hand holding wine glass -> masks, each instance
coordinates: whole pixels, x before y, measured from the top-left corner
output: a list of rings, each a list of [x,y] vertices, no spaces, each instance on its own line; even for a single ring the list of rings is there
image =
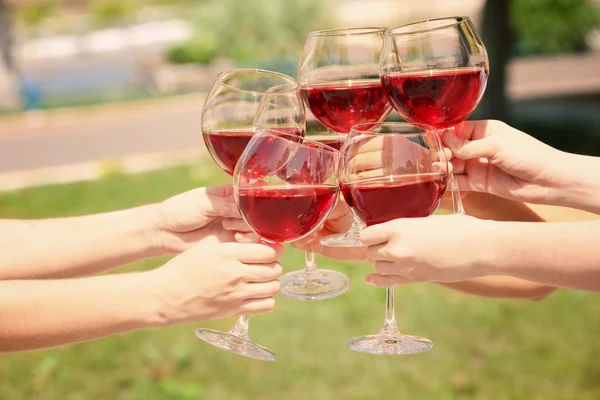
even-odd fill
[[[214,235],[219,240],[228,234],[223,229],[232,230],[243,235],[247,234],[251,231],[248,225],[243,221],[235,203],[232,184],[194,189],[172,197],[162,202],[147,207],[150,212],[147,219],[154,221],[156,235],[151,235],[155,247],[159,248],[162,254],[178,254],[199,242]],[[224,224],[231,226],[229,228],[222,226]]]
[[[490,221],[480,220],[470,216],[458,215],[435,215],[418,218],[401,218],[365,228],[361,233],[361,239],[368,247],[368,258],[372,262],[377,273],[366,276],[366,281],[376,286],[383,287],[423,282],[460,282],[486,275],[481,270],[479,262],[485,258],[485,254],[494,254],[485,233],[487,229],[494,228]],[[467,242],[470,251],[464,250]]]
[[[277,262],[284,254],[282,246],[253,243],[222,243],[214,242],[194,246],[179,255],[160,268],[149,272],[161,289],[161,299],[164,305],[163,313],[168,324],[196,321],[205,321],[236,316],[242,314],[253,314],[271,311],[275,304],[274,296],[279,292],[280,286],[278,280],[282,272],[282,266]]]
[[[339,152],[331,147],[307,140],[278,129],[274,126],[269,128],[258,128],[240,158],[234,171],[234,186],[236,202],[244,220],[265,242],[278,243],[294,241],[309,235],[323,223],[335,205],[339,190],[336,180],[335,167],[339,160]],[[222,332],[206,329],[197,330],[197,335],[206,341],[218,347],[246,356],[264,360],[275,360],[275,353],[251,341],[248,336],[248,317],[244,316],[230,332]],[[287,284],[282,279],[282,287]]]
[[[585,199],[580,194],[593,184],[592,179],[587,178],[588,174],[577,172],[595,169],[594,164],[598,167],[600,163],[592,158],[561,152],[526,134],[499,121],[466,121],[456,127],[455,134],[445,133],[442,137],[443,142],[451,149],[454,159],[456,177],[460,190],[485,192],[513,200],[554,205],[577,206],[573,203],[586,204]]]

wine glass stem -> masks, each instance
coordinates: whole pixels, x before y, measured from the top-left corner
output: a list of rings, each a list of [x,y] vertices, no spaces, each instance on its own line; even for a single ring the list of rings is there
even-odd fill
[[[458,183],[453,173],[450,179],[451,179],[451,191],[453,206],[453,212],[456,214],[465,214],[464,206],[463,206],[459,188]],[[451,127],[445,130],[451,134],[455,134],[455,127]],[[443,131],[438,133],[440,134],[444,132]]]
[[[386,311],[384,323],[383,328],[381,332],[387,335],[394,335],[392,336],[400,335],[397,325],[395,317],[394,292],[394,288],[393,286],[386,289]]]
[[[452,188],[451,192],[453,204],[453,212],[456,214],[465,214],[465,211],[463,206],[461,197],[458,185],[456,179],[454,175],[453,174],[451,178],[452,180]]]
[[[362,222],[355,216],[351,227],[349,231],[350,232],[358,233],[362,230],[363,226]]]
[[[242,338],[248,338],[249,320],[249,315],[242,315],[237,321],[233,328],[229,332],[235,336]]]
[[[304,276],[304,277],[309,279],[318,277],[318,272],[316,264],[314,257],[313,244],[309,244],[309,248],[305,253]]]

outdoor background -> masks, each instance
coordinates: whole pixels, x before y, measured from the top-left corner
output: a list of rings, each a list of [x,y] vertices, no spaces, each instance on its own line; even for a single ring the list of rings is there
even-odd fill
[[[450,15],[469,15],[478,25],[490,55],[491,74],[485,98],[473,118],[500,118],[552,145],[571,152],[600,156],[600,10],[594,0],[91,0],[0,0],[0,218],[41,218],[102,212],[157,201],[191,188],[227,182],[230,178],[217,168],[205,151],[199,123],[204,97],[218,72],[233,67],[253,67],[277,70],[295,76],[298,57],[306,32],[317,29],[371,25],[393,26],[413,20]],[[595,400],[600,398],[600,301],[597,295],[560,290],[541,302],[498,301],[474,298],[431,285],[416,285],[397,289],[397,315],[401,331],[430,338],[436,344],[432,352],[408,357],[380,357],[354,353],[344,346],[349,337],[378,331],[383,319],[384,291],[364,284],[363,277],[372,269],[368,264],[338,263],[320,258],[320,266],[341,270],[354,280],[348,294],[327,301],[307,303],[279,299],[276,312],[252,319],[251,337],[278,353],[276,363],[257,362],[222,351],[197,340],[193,332],[197,325],[229,330],[234,320],[142,331],[52,350],[0,356],[0,400],[171,399],[180,400],[299,399],[452,399]],[[302,254],[290,248],[283,263],[287,271],[301,268]],[[166,260],[158,258],[126,267],[118,272],[156,267]]]

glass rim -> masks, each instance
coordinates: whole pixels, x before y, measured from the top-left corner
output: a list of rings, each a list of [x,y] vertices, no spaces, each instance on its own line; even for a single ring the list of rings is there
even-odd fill
[[[352,126],[349,134],[359,134],[360,136],[367,135],[378,136],[376,135],[399,134],[409,137],[412,136],[421,136],[434,133],[430,130],[424,129],[413,125],[407,122],[376,122],[374,123],[362,123]],[[391,131],[389,132],[373,132],[373,129],[377,127],[385,127],[383,126],[390,127]],[[395,130],[395,128],[407,128],[411,131],[405,133]]]
[[[470,16],[453,16],[451,17],[441,17],[437,18],[425,19],[413,22],[406,24],[398,25],[387,29],[386,32],[394,36],[400,36],[418,34],[444,29],[462,24],[471,22]],[[429,28],[424,27],[423,29],[414,30],[410,30],[395,32],[394,31],[403,29],[413,27],[417,25],[433,22],[445,21],[443,20],[448,20],[448,23],[440,26]]]
[[[274,71],[250,68],[239,68],[237,69],[232,69],[220,72],[217,76],[216,81],[223,86],[242,93],[248,93],[254,95],[285,95],[296,94],[299,87],[298,82],[293,78],[285,74]],[[280,92],[259,91],[244,89],[226,83],[222,80],[227,76],[237,73],[247,73],[260,75],[261,74],[275,76],[281,78],[289,83],[289,85],[293,87],[288,90],[284,90]],[[278,84],[271,87],[279,86]],[[280,86],[286,85],[284,83]]]
[[[277,138],[282,138],[288,141],[293,142],[299,145],[303,145],[307,142],[310,144],[303,146],[313,150],[324,152],[328,152],[339,155],[340,151],[333,147],[313,140],[307,139],[305,135],[296,135],[283,131],[277,131],[282,128],[272,127],[261,127],[256,129],[255,134],[254,132],[253,137],[258,136],[261,134],[267,134],[270,136]],[[300,141],[291,140],[288,138],[300,138]],[[273,134],[273,131],[278,132]]]
[[[366,27],[344,28],[337,28],[321,30],[313,31],[307,34],[308,37],[329,36],[347,36],[360,35],[371,34],[380,32],[384,34],[387,28],[374,26],[372,27]]]

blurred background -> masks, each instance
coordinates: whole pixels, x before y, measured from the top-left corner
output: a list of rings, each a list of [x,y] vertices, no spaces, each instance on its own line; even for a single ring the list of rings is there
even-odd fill
[[[392,26],[420,19],[452,15],[469,15],[479,27],[490,56],[491,72],[485,97],[473,117],[502,119],[553,146],[581,154],[600,156],[600,0],[0,0],[0,218],[39,218],[101,212],[156,201],[194,187],[227,182],[228,178],[206,155],[200,129],[200,111],[206,94],[218,72],[234,67],[266,68],[295,76],[299,53],[307,32],[318,29],[372,25]],[[381,326],[384,292],[361,283],[370,266],[319,260],[320,265],[345,271],[355,283],[346,296],[311,304],[280,300],[275,313],[254,318],[252,337],[278,353],[277,363],[260,363],[212,348],[194,338],[194,324],[128,334],[53,350],[0,357],[0,399],[214,399],[363,399],[367,398],[420,399],[600,399],[600,318],[600,301],[591,294],[560,291],[541,302],[520,302],[477,299],[431,285],[417,285],[397,290],[399,328],[434,340],[434,351],[417,356],[388,358],[356,354],[345,348],[347,338],[377,330]],[[299,268],[303,256],[292,249],[284,259],[287,271]],[[165,260],[148,260],[122,269],[133,270],[156,267]],[[228,329],[233,320],[202,325]]]

